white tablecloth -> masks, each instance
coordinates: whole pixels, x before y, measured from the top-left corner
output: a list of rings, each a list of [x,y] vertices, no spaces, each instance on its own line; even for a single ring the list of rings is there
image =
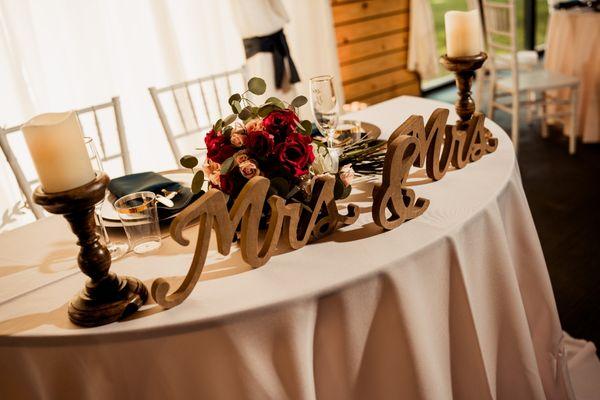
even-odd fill
[[[364,211],[357,223],[300,250],[276,255],[265,267],[250,271],[237,252],[227,258],[212,250],[203,278],[186,302],[166,312],[151,304],[128,320],[92,329],[77,328],[67,321],[66,303],[85,281],[74,265],[75,246],[63,220],[55,216],[0,237],[0,398],[81,399],[354,399],[565,399],[570,391],[561,329],[544,259],[520,180],[512,145],[504,132],[490,120],[485,122],[499,140],[499,150],[462,170],[450,171],[442,181],[431,183],[417,170],[410,179],[417,194],[432,201],[424,215],[386,233],[372,224],[368,186],[350,196]],[[158,254],[143,257],[131,255],[113,264],[114,272],[136,276],[148,283],[157,276],[184,276],[192,257],[193,246],[182,248],[167,238]],[[351,115],[380,126],[385,137],[411,114],[429,115],[435,107],[451,107],[443,103],[403,96]]]

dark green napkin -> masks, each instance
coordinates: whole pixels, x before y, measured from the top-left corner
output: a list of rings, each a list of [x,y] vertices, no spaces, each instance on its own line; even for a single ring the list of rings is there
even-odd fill
[[[188,205],[199,196],[192,193],[190,188],[185,187],[180,184],[154,172],[144,172],[127,175],[111,180],[107,188],[117,199],[126,195],[136,192],[147,191],[163,195],[162,190],[173,191],[178,192],[176,196],[171,199],[174,203],[174,207],[168,207],[160,203],[157,203],[159,218],[165,218],[180,211]]]

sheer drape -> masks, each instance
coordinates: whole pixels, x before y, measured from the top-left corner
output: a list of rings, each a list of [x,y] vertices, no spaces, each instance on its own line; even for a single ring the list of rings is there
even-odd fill
[[[437,76],[439,68],[436,34],[434,20],[430,0],[410,0],[410,9],[409,40],[407,66],[409,70],[417,71],[422,79],[429,79]]]
[[[182,80],[240,67],[244,60],[240,42],[235,29],[230,28],[231,12],[228,2],[216,2],[208,0],[154,1],[139,0],[127,1],[110,0],[70,1],[66,0],[36,1],[0,0],[0,85],[3,89],[0,98],[0,124],[9,126],[23,122],[37,113],[77,108],[108,101],[112,96],[121,95],[123,115],[135,170],[173,168],[167,145],[147,90],[148,86],[169,84]],[[0,182],[2,209],[9,207],[19,198],[18,189],[11,180],[11,174],[4,172],[7,167],[4,163],[0,179],[7,176],[9,182]],[[25,165],[26,172],[30,177],[34,172],[30,165]],[[17,149],[17,156],[25,150]],[[11,195],[5,198],[7,188]]]
[[[23,122],[37,113],[78,108],[107,101],[113,96],[121,96],[123,115],[134,170],[162,170],[174,167],[167,143],[147,90],[151,86],[160,86],[240,67],[245,61],[241,38],[233,18],[232,5],[229,1],[195,0],[90,0],[86,1],[62,0],[0,0],[0,126],[10,126]],[[320,73],[337,73],[338,69],[330,7],[326,0],[298,1],[283,2],[290,17],[286,30],[288,40],[304,85],[312,75]],[[0,214],[21,198],[4,158],[0,156]],[[33,166],[24,165],[26,174],[34,174]],[[27,151],[23,145],[16,153]]]

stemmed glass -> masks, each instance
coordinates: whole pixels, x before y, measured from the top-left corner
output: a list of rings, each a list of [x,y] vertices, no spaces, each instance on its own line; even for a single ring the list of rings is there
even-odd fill
[[[334,87],[332,76],[328,75],[314,77],[310,79],[310,100],[313,113],[318,128],[322,135],[327,138],[328,147],[334,147],[334,137],[336,128],[338,123],[339,111],[339,107]]]
[[[109,252],[113,261],[120,258],[127,253],[129,247],[128,243],[111,241],[105,226],[101,213],[102,208],[104,201],[104,199],[95,205],[95,212],[97,223],[101,230],[105,245]],[[102,172],[104,171],[101,159],[92,138],[88,137],[84,137],[84,140],[92,166],[95,171]]]

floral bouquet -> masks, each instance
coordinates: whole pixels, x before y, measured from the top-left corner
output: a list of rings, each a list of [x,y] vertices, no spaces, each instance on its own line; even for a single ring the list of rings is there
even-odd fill
[[[248,81],[248,90],[241,94],[235,93],[228,99],[233,113],[224,119],[219,119],[205,137],[207,156],[201,170],[194,171],[198,163],[194,156],[184,156],[181,160],[182,166],[193,169],[195,174],[191,190],[198,194],[205,179],[209,181],[209,187],[219,189],[230,196],[230,205],[239,194],[247,181],[256,176],[264,176],[270,180],[269,195],[276,194],[291,202],[298,202],[306,206],[310,199],[311,178],[318,174],[335,172],[322,167],[328,156],[328,150],[321,142],[312,140],[312,122],[300,119],[296,110],[307,103],[307,98],[303,96],[295,97],[289,105],[276,97],[269,97],[263,105],[255,105],[247,94],[263,95],[267,87],[264,80],[255,77]],[[347,197],[350,192],[353,174],[351,168],[347,167],[336,174],[335,199]]]

